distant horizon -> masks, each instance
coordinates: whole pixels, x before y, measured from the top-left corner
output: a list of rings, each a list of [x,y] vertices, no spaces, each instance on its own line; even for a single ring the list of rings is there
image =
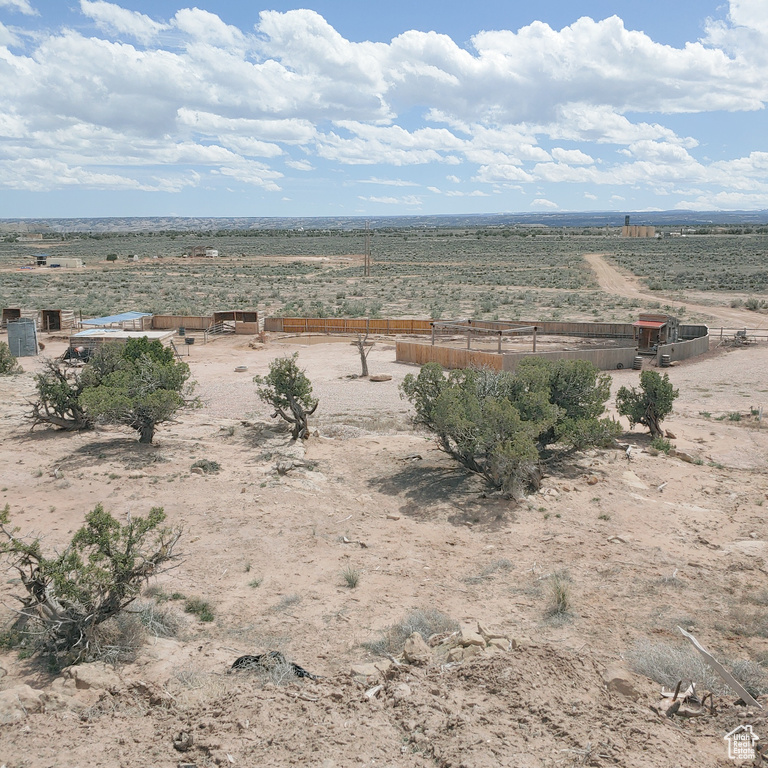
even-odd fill
[[[431,0],[362,4],[357,0],[275,0],[266,6],[232,0],[203,0],[195,4],[171,0],[0,0],[0,94],[0,215],[11,219],[157,217],[274,217],[350,217],[495,215],[511,211],[535,213],[694,211],[759,211],[768,209],[768,4],[763,0],[649,0],[641,5],[609,0],[540,0],[536,5],[483,0],[467,6]]]
[[[404,227],[413,226],[475,227],[488,226],[567,227],[622,227],[626,215],[630,217],[630,223],[660,227],[697,226],[768,226],[768,209],[751,211],[683,211],[677,210],[646,212],[630,211],[616,212],[612,211],[528,212],[441,214],[406,214],[379,216],[179,216],[171,215],[161,216],[46,217],[0,218],[0,231],[12,231],[15,224],[27,228],[49,229],[53,231],[86,232],[96,229],[103,232],[129,232],[124,222],[134,222],[138,224],[155,224],[142,228],[159,230],[172,223],[182,230],[207,229],[218,222],[220,229],[254,228],[253,224],[261,224],[266,229],[293,229],[313,224],[325,229],[342,228],[361,228],[367,223],[372,229],[397,226],[400,222]],[[102,225],[96,228],[88,224]]]

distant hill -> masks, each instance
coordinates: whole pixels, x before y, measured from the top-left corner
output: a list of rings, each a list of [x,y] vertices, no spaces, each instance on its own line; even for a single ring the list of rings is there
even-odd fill
[[[324,229],[339,230],[362,229],[367,221],[372,229],[435,228],[475,228],[521,226],[545,228],[572,227],[619,227],[623,225],[626,212],[605,212],[535,213],[346,217],[124,217],[25,219],[0,219],[0,231],[10,232],[93,233],[117,232],[202,231],[268,229],[279,230],[302,229]],[[755,211],[685,211],[629,212],[632,224],[661,227],[746,226],[764,226],[768,224],[768,210]]]

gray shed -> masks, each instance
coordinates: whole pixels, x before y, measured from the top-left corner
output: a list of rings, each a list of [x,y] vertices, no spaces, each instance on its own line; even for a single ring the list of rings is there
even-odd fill
[[[38,348],[36,324],[34,320],[27,318],[21,318],[7,322],[8,338],[8,345],[11,352],[15,357],[23,357],[36,356],[38,353]]]

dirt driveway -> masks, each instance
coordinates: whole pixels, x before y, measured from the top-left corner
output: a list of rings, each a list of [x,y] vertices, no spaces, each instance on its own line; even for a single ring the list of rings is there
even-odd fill
[[[697,304],[688,301],[682,302],[655,294],[649,291],[643,291],[638,285],[638,279],[633,276],[628,276],[619,271],[616,267],[608,263],[602,254],[592,253],[584,254],[584,258],[595,273],[599,284],[602,290],[615,295],[647,301],[658,301],[662,299],[666,303],[674,307],[685,307],[688,312],[694,312],[708,315],[714,318],[726,327],[735,328],[753,328],[764,325],[762,317],[750,311],[721,306]]]

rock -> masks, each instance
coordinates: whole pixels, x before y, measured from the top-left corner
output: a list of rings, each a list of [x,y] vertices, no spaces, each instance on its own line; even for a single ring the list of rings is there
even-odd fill
[[[398,514],[394,513],[390,513],[386,515],[386,518],[390,520],[400,520],[401,518],[402,517]]]
[[[676,449],[669,450],[669,455],[678,458],[683,461],[689,463],[695,463],[695,458],[686,452],[680,451]]]
[[[477,645],[472,645],[465,647],[460,646],[453,648],[448,651],[447,658],[448,662],[461,662],[469,659],[475,656],[482,654],[484,649]]]
[[[27,714],[34,714],[42,711],[48,698],[44,691],[34,689],[25,683],[0,691],[0,724],[8,724],[25,718]]]
[[[113,692],[120,688],[122,684],[121,678],[112,668],[103,662],[92,662],[66,668],[63,672],[64,676],[74,680],[76,689],[98,689]]]
[[[479,646],[480,648],[484,648],[486,643],[482,635],[475,631],[471,628],[464,626],[461,629],[460,642],[463,647],[474,646]]]
[[[488,647],[494,647],[503,650],[507,651],[512,649],[512,643],[509,639],[505,638],[491,638],[488,642]]]
[[[673,440],[677,439],[675,434],[668,430],[665,430],[665,437],[668,439]]]
[[[193,467],[190,469],[190,473],[199,475],[203,475],[205,474],[204,470],[200,467]]]
[[[412,694],[411,688],[405,683],[399,683],[395,688],[392,694],[392,696],[396,702],[410,697]]]
[[[463,654],[464,660],[474,657],[483,653],[484,648],[477,645],[471,645],[463,648]]]
[[[388,660],[383,660],[372,663],[354,665],[350,668],[353,675],[365,677],[378,677],[389,669],[393,663]]]
[[[587,479],[587,484],[591,486],[597,484],[598,482],[598,478],[593,474],[594,475],[589,475]]]
[[[405,643],[403,651],[403,657],[408,663],[421,665],[429,662],[431,658],[431,650],[419,632],[413,632]]]
[[[502,639],[508,639],[504,634],[494,631],[479,621],[477,624],[477,631],[488,644],[490,640],[499,638]]]
[[[602,676],[607,688],[610,692],[617,693],[634,701],[638,701],[642,695],[638,689],[635,676],[630,672],[618,664],[609,666],[603,671]]]
[[[464,660],[464,655],[465,649],[461,646],[452,648],[448,651],[447,658],[447,662],[460,662]]]

